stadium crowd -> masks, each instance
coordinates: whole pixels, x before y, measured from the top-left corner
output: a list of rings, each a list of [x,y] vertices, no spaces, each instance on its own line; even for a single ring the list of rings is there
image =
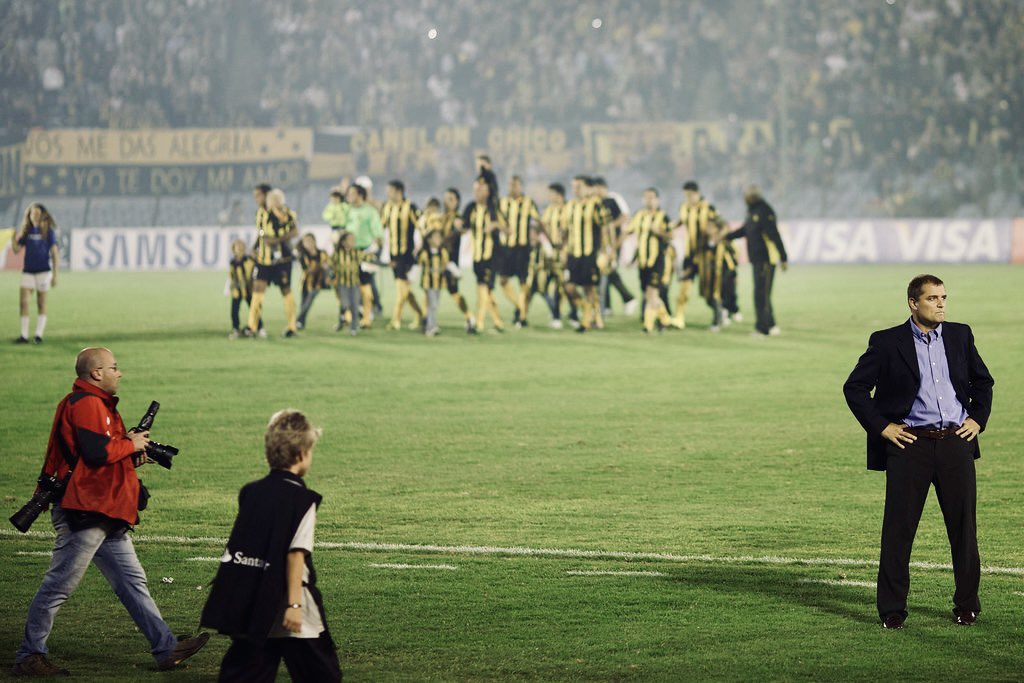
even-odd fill
[[[291,0],[96,2],[10,0],[0,23],[2,137],[13,141],[35,126],[425,125],[496,123],[574,125],[586,121],[718,120],[769,119],[786,158],[767,153],[733,163],[785,172],[787,185],[830,185],[845,172],[865,172],[886,212],[899,216],[922,207],[903,207],[909,201],[955,206],[984,192],[1019,193],[1023,159],[1014,141],[1024,134],[1018,61],[1024,40],[1024,6],[1015,1],[909,0],[845,3],[840,0],[750,3],[703,0],[680,7],[670,1],[563,6],[534,0],[521,3],[463,0],[353,4]],[[721,174],[737,156],[735,138],[724,149],[705,146],[695,152],[700,173]]]

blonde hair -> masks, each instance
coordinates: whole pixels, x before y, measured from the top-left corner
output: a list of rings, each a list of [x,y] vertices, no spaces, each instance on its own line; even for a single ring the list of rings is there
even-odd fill
[[[274,188],[266,194],[266,205],[269,207],[275,206],[284,207],[286,206],[286,200],[284,192],[278,188]]]
[[[280,410],[271,416],[265,435],[265,452],[268,463],[272,469],[287,469],[299,461],[303,453],[309,451],[314,447],[322,432],[320,428],[313,426],[302,412],[291,408]]]

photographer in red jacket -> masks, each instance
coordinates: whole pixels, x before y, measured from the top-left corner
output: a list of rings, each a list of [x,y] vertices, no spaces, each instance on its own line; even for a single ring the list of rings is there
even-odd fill
[[[138,560],[128,530],[137,523],[147,496],[134,470],[146,462],[144,450],[149,442],[149,433],[127,432],[117,409],[117,390],[122,374],[112,353],[106,348],[86,348],[76,358],[76,378],[72,390],[57,407],[42,474],[64,480],[71,471],[62,500],[51,508],[52,522],[57,534],[51,564],[29,609],[24,639],[18,650],[13,674],[34,676],[65,675],[69,672],[54,665],[47,659],[47,642],[57,612],[80,582],[90,562],[97,566],[150,644],[160,670],[173,668],[203,648],[209,636],[205,633],[179,640],[164,621],[148,590],[145,574]]]

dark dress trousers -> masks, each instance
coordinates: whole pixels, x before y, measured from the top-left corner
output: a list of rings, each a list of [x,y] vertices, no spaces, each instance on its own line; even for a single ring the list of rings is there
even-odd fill
[[[969,442],[954,434],[938,440],[921,436],[902,450],[880,436],[889,423],[901,423],[910,412],[922,382],[910,323],[872,333],[867,348],[842,388],[849,408],[867,432],[867,469],[886,471],[886,495],[878,579],[877,606],[881,618],[897,613],[906,616],[906,601],[910,586],[909,564],[912,545],[929,488],[934,484],[950,542],[956,588],[953,598],[955,612],[980,611],[978,595],[980,568],[976,530],[976,488],[974,460],[981,456],[977,438]],[[984,432],[991,409],[994,381],[977,350],[970,326],[944,321],[941,334],[951,380],[958,401]]]

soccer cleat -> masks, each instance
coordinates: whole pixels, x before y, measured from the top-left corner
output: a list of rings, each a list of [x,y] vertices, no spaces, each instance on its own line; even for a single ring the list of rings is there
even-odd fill
[[[468,335],[477,335],[478,333],[476,327],[473,325],[468,325],[466,329],[467,336]]]
[[[266,331],[264,328],[260,328],[257,333],[256,336],[261,339],[266,339],[268,336]]]
[[[46,656],[42,654],[32,654],[14,665],[10,673],[17,677],[44,677],[69,676],[70,672],[66,669],[58,667],[48,660]]]
[[[392,331],[396,331],[401,329],[401,323],[393,320],[388,322],[388,323],[385,327],[386,330]]]
[[[179,637],[178,644],[168,657],[161,661],[158,666],[160,670],[169,670],[175,668],[202,649],[209,640],[209,634],[205,632],[201,632],[194,637],[187,637],[183,638]]]
[[[247,327],[241,330],[240,336],[244,338],[253,338],[256,336],[254,332]]]
[[[636,311],[639,305],[639,300],[634,298],[624,304],[624,314],[628,316],[632,316]]]
[[[298,330],[303,330],[305,326],[303,321],[296,321],[296,326]]]
[[[466,319],[465,328],[467,333],[468,333],[475,328],[475,317],[471,316]]]
[[[721,323],[722,328],[723,327],[727,327],[731,325],[732,321],[729,316],[725,315],[727,316],[723,316]]]
[[[234,329],[229,333],[228,338],[230,340],[235,340],[239,338],[240,334],[239,330],[235,329]]]
[[[563,322],[559,319],[554,319],[550,321],[549,325],[550,329],[559,330],[563,329]]]
[[[882,620],[882,625],[883,629],[896,630],[903,629],[904,627],[905,617],[901,614],[895,613],[887,616]]]
[[[716,325],[711,325],[709,328],[709,332],[716,333],[720,332],[721,328],[720,326]]]
[[[976,624],[977,620],[977,613],[972,611],[955,612],[954,624],[965,626],[971,626]]]
[[[293,330],[289,329],[284,332],[282,336],[285,338],[292,338],[297,336],[296,332]]]
[[[739,323],[743,323],[743,318],[742,313],[738,311],[730,316],[732,322]]]
[[[685,329],[685,322],[682,317],[677,315],[671,319],[670,323],[672,327],[680,330]]]
[[[520,328],[524,328],[529,326],[528,320],[524,319],[520,319]]]
[[[41,336],[37,335],[34,338],[34,343],[38,345],[43,343],[43,339]]]
[[[25,337],[20,337],[20,336],[14,340],[15,345],[16,344],[28,344],[29,340]]]
[[[781,330],[778,326],[774,326],[770,328],[768,332],[768,336],[780,336],[781,334]]]
[[[429,337],[434,337],[440,333],[440,328],[435,326],[425,331],[425,335]]]

